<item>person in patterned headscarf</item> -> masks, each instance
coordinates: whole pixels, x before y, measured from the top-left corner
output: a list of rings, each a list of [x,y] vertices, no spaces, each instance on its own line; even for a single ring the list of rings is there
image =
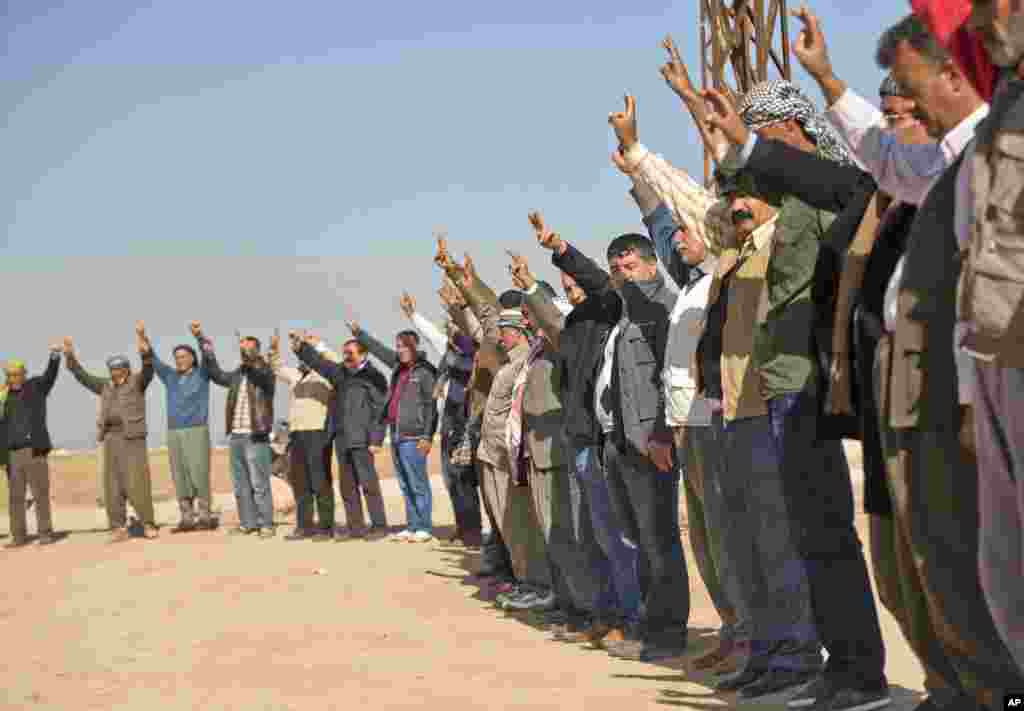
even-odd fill
[[[783,488],[801,556],[805,562],[816,626],[829,656],[822,677],[792,700],[797,707],[826,703],[833,710],[880,708],[890,703],[880,625],[861,544],[855,528],[852,481],[841,438],[862,436],[848,393],[832,384],[845,382],[837,375],[848,369],[849,350],[835,346],[844,343],[847,328],[834,329],[837,288],[847,252],[877,188],[870,175],[856,167],[842,138],[799,90],[787,80],[772,80],[755,85],[735,107],[718,91],[705,93],[713,107],[707,120],[737,148],[723,164],[723,172],[751,173],[760,187],[783,194],[777,235],[767,269],[768,312],[757,331],[754,352],[783,476]],[[793,225],[792,207],[807,204],[816,209],[807,225]]]

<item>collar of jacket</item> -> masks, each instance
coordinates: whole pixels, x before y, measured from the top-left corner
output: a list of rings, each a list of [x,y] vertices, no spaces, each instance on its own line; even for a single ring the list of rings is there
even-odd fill
[[[767,222],[757,228],[743,245],[740,250],[740,259],[747,258],[750,254],[761,251],[773,237],[779,216],[779,212],[777,210],[775,215]]]
[[[659,291],[665,287],[665,280],[659,272],[655,277],[649,280],[641,281],[628,281],[624,283],[621,289],[622,300],[626,310],[628,312],[631,305],[636,306],[643,302],[652,300]]]

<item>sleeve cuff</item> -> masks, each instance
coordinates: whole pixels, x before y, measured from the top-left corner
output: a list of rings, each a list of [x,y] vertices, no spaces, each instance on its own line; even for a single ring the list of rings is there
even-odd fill
[[[642,144],[638,142],[633,145],[625,152],[624,157],[627,168],[631,171],[635,171],[638,166],[649,154],[649,150]]]
[[[629,192],[636,202],[644,217],[648,217],[657,209],[661,202],[653,189],[646,182],[634,180],[634,188]]]

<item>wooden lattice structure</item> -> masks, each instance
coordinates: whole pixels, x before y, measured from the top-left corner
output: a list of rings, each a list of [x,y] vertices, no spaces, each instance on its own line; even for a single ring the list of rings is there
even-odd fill
[[[790,49],[788,34],[788,0],[699,0],[700,8],[701,72],[703,89],[715,88],[731,95],[734,101],[758,83],[775,76],[791,80]],[[705,151],[705,182],[710,178],[710,157]]]

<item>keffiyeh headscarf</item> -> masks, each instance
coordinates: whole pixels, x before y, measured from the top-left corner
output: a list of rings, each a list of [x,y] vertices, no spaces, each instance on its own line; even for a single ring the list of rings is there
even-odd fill
[[[753,132],[767,126],[792,119],[798,122],[817,147],[819,157],[844,165],[854,165],[849,152],[839,135],[796,86],[785,80],[777,79],[763,82],[752,88],[740,101],[738,111],[746,126]]]

